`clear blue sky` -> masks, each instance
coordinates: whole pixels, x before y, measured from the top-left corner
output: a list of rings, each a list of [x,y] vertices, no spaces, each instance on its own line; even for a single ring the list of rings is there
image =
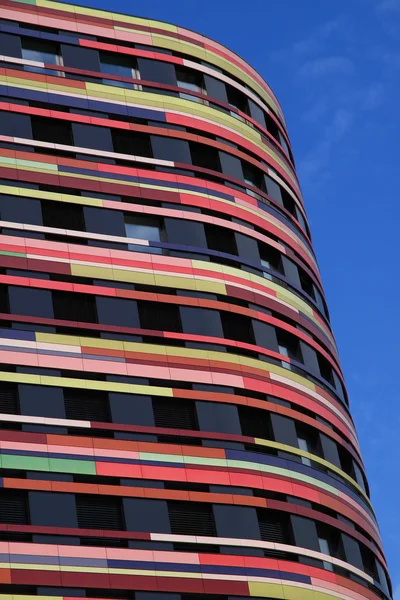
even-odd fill
[[[399,391],[396,382],[399,358],[399,327],[398,314],[400,285],[397,281],[399,252],[395,243],[400,227],[400,182],[399,159],[400,130],[399,107],[400,79],[400,0],[193,0],[85,0],[80,4],[164,20],[199,31],[230,47],[253,65],[274,89],[286,116],[335,333],[375,505],[397,599],[400,599],[400,514],[397,496],[400,492],[400,447],[397,436],[400,422]]]

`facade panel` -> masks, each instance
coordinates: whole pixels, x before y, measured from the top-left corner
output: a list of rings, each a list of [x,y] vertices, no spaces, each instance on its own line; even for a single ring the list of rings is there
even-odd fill
[[[0,196],[0,455],[0,582],[15,599],[34,597],[157,600],[227,600],[231,597],[297,600],[385,600],[391,598],[391,586],[334,340],[282,111],[268,84],[243,59],[214,41],[174,25],[44,0],[3,0],[1,9]]]

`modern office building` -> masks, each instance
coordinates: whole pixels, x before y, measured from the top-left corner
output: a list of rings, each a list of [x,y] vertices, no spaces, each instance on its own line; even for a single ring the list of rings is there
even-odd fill
[[[385,600],[391,597],[390,582],[334,340],[282,111],[270,87],[243,59],[211,39],[170,24],[44,0],[1,0],[0,15],[0,476],[0,599],[27,600],[31,597],[155,600],[227,600],[253,598],[296,600]]]

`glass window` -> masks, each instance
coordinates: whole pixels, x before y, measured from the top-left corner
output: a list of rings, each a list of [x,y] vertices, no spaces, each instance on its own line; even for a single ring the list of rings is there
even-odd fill
[[[24,59],[42,62],[49,64],[55,64],[59,65],[62,64],[57,45],[40,40],[33,40],[25,39],[22,43],[22,56]]]
[[[307,440],[302,438],[298,438],[298,443],[299,449],[300,449],[306,452],[310,452],[310,449],[309,449]],[[311,466],[311,460],[305,457],[301,457],[301,461],[303,465],[310,466]]]
[[[188,90],[203,94],[207,94],[204,88],[204,82],[202,74],[190,69],[186,69],[182,67],[176,67],[177,82],[177,86],[182,88]],[[190,94],[181,93],[179,94],[180,98],[181,98],[205,104],[209,103],[203,99]]]
[[[157,218],[147,217],[127,217],[125,224],[125,228],[127,237],[151,241],[161,241],[162,235],[162,227],[161,223]]]
[[[105,73],[128,78],[136,79],[140,79],[140,75],[137,67],[136,62],[133,58],[109,53],[100,53],[100,61],[101,71]],[[109,85],[134,89],[141,89],[141,86],[137,84],[131,84],[127,82],[105,79],[102,81]]]
[[[318,539],[320,548],[320,550],[323,554],[330,555],[330,550],[328,540],[324,538],[319,537]],[[332,571],[333,567],[331,562],[323,561],[324,569]]]

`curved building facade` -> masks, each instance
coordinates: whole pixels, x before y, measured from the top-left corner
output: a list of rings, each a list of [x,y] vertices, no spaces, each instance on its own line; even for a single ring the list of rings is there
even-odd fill
[[[44,0],[2,0],[0,15],[0,537],[0,599],[26,600],[32,597],[150,600],[229,600],[251,598],[298,600],[385,600],[391,597],[391,588],[328,313],[282,110],[269,86],[245,61],[213,40],[169,24]]]

